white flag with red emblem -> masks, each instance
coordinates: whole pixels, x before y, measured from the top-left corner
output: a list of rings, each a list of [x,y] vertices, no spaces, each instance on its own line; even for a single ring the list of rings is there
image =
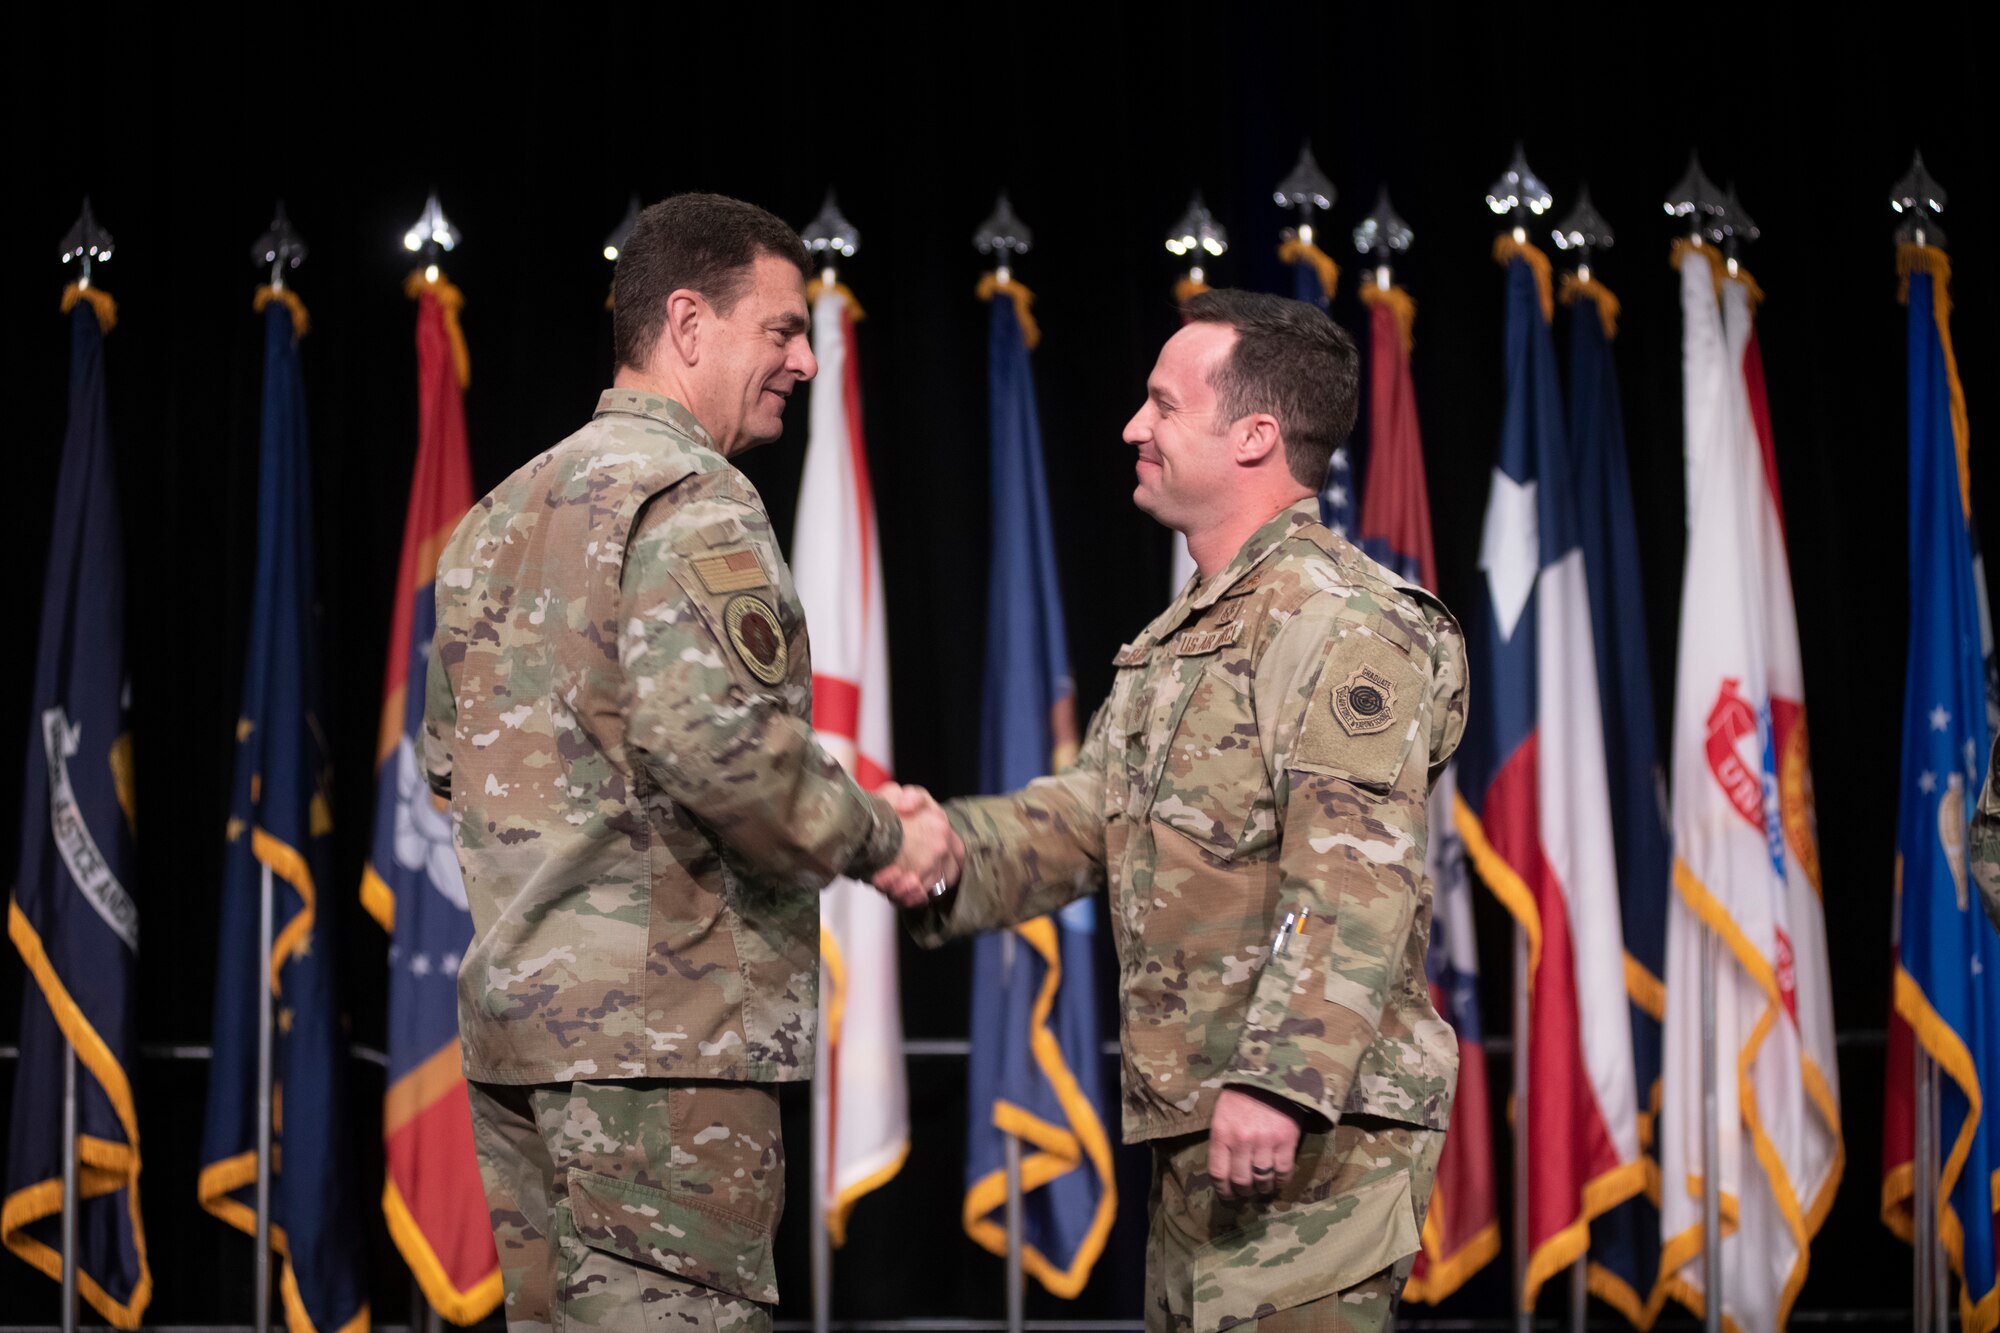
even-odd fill
[[[1716,1039],[1724,1317],[1746,1333],[1783,1327],[1805,1277],[1810,1241],[1830,1206],[1843,1164],[1831,1008],[1799,651],[1768,413],[1748,275],[1731,274],[1718,297],[1714,250],[1685,244],[1679,248],[1683,305],[1689,537],[1682,606],[1673,754],[1674,891],[1669,909],[1661,1166],[1663,1262],[1671,1294],[1698,1313],[1704,1309],[1703,1151],[1700,960],[1705,928],[1715,934]]]
[[[868,790],[890,777],[888,666],[880,555],[864,446],[852,328],[859,309],[843,286],[817,290],[813,305],[814,345],[820,368],[811,393],[809,433],[791,560],[796,588],[811,628],[814,725],[820,740]],[[847,1217],[857,1198],[892,1179],[908,1154],[909,1128],[897,970],[898,923],[891,903],[867,884],[839,878],[821,896],[820,1039],[815,1114],[824,1117],[826,1152],[815,1164],[815,1196],[835,1246],[844,1242]]]

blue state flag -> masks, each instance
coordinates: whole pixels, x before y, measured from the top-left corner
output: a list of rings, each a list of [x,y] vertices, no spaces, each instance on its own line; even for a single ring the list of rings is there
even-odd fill
[[[1592,1222],[1589,1287],[1641,1329],[1650,1328],[1665,1299],[1659,1285],[1660,1189],[1655,1136],[1661,1101],[1666,915],[1671,852],[1656,743],[1644,600],[1618,383],[1612,348],[1619,306],[1614,296],[1594,279],[1567,280],[1564,296],[1573,306],[1569,416],[1594,643],[1622,925],[1641,1151],[1646,1161],[1646,1189]]]
[[[309,455],[297,336],[305,312],[294,294],[266,291],[258,296],[266,324],[265,376],[261,423],[257,556],[218,928],[213,1043],[198,1190],[204,1208],[247,1233],[255,1232],[259,991],[269,986],[275,1009],[273,1064],[272,1235],[284,1262],[279,1287],[291,1333],[350,1333],[368,1328],[364,1233],[346,1090],[347,1041],[338,1000],[337,903],[326,895],[330,813],[324,788],[326,761],[319,692]],[[274,906],[271,966],[266,970],[259,941],[261,878],[270,869]]]
[[[132,764],[123,651],[123,552],[105,402],[103,335],[114,321],[114,306],[102,290],[69,289],[71,352],[68,419],[56,493],[28,739],[19,864],[8,909],[8,931],[26,970],[0,1232],[6,1248],[51,1278],[61,1280],[64,1055],[74,1049],[78,1062],[78,1289],[93,1309],[116,1327],[137,1328],[152,1292],[137,1191],[141,1157],[130,1071],[137,1046],[134,1011],[139,926],[134,881]]]
[[[1293,298],[1325,310],[1330,302],[1339,272],[1333,260],[1310,241],[1291,236],[1280,245],[1279,257],[1291,270]],[[1344,440],[1333,450],[1327,476],[1320,493],[1321,521],[1336,534],[1352,538],[1355,534],[1360,502],[1354,474],[1351,445]]]
[[[964,1226],[969,1236],[994,1254],[1005,1254],[1006,1141],[1019,1138],[1024,1202],[1023,1268],[1055,1296],[1074,1297],[1081,1291],[1108,1236],[1117,1207],[1112,1162],[1099,1108],[1103,1105],[1092,941],[1097,900],[1094,896],[1001,935],[981,936],[974,945]],[[992,543],[981,742],[981,787],[986,792],[1014,791],[1074,758],[1077,732],[1029,352],[1033,333],[1025,287],[988,278],[980,291],[990,302],[991,482]]]
[[[1967,837],[1972,804],[1985,779],[1989,745],[1987,680],[1969,489],[1966,418],[1949,340],[1946,257],[1930,247],[1908,247],[1903,257],[1907,275],[1910,622],[1897,831],[1899,961],[1894,990],[1895,1009],[1939,1067],[1940,1232],[1961,1281],[1960,1316],[1967,1333],[1986,1333],[2000,1323],[2000,1277],[1996,1277],[1994,1176],[2000,1165],[2000,942],[1968,880]]]

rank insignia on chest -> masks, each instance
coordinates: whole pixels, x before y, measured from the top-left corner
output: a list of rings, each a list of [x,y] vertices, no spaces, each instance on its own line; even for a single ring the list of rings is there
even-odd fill
[[[695,558],[689,563],[706,588],[714,594],[767,586],[768,581],[754,550],[746,548]]]
[[[756,677],[765,684],[775,685],[783,681],[787,673],[788,653],[783,632],[776,614],[765,602],[755,596],[741,595],[730,600],[724,610],[725,627],[731,645]]]
[[[1331,709],[1349,735],[1360,736],[1382,732],[1394,724],[1396,717],[1396,691],[1385,676],[1365,665],[1358,667],[1333,691]]]
[[[1174,652],[1178,657],[1205,654],[1235,643],[1241,635],[1242,625],[1241,620],[1233,620],[1205,629],[1193,629],[1182,632],[1175,641]]]

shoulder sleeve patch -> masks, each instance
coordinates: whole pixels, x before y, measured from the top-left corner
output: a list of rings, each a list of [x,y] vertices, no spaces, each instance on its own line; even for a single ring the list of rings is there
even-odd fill
[[[1385,791],[1394,785],[1426,720],[1426,683],[1423,673],[1403,648],[1358,626],[1343,626],[1328,653],[1288,766],[1333,775],[1366,787]]]
[[[744,546],[738,548],[690,558],[690,567],[710,593],[725,593],[769,586],[769,580],[754,549]]]

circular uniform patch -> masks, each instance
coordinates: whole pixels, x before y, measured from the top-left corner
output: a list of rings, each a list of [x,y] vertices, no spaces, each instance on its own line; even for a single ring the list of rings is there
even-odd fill
[[[724,609],[725,628],[732,646],[757,678],[766,684],[778,685],[787,675],[788,653],[782,629],[775,613],[760,597],[741,595],[729,600]]]
[[[1332,709],[1346,731],[1355,736],[1379,733],[1395,723],[1396,690],[1385,676],[1364,665],[1359,667],[1333,692]]]

